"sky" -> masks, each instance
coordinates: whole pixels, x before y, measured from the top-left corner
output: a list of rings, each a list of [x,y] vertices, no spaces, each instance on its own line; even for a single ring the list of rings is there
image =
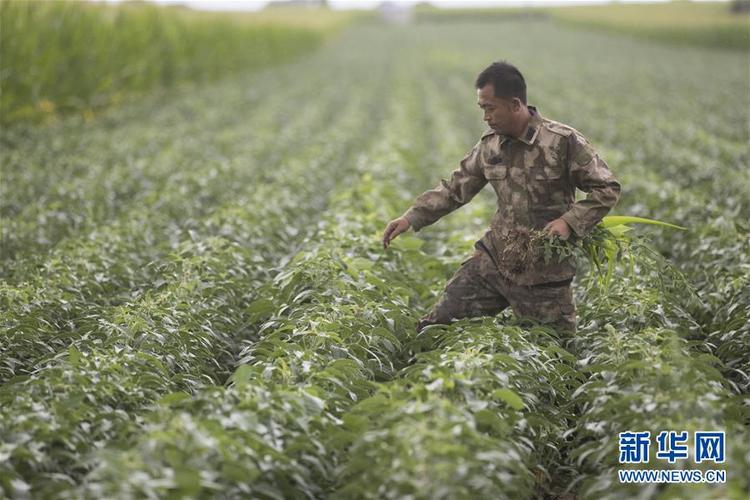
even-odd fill
[[[466,7],[522,7],[572,5],[586,5],[610,3],[606,0],[463,0],[428,0],[434,5],[445,8]],[[166,4],[183,4],[195,9],[206,10],[257,10],[262,8],[269,2],[265,0],[149,0],[155,3]],[[367,9],[372,8],[380,4],[383,0],[329,0],[329,5],[336,9]],[[661,2],[670,0],[619,0],[619,3],[648,3]],[[401,1],[397,3],[414,4],[417,0],[412,1]]]

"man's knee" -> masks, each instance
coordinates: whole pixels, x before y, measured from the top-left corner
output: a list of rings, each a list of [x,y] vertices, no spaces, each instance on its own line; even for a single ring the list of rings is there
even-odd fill
[[[418,322],[416,328],[417,333],[419,333],[428,326],[438,324],[450,324],[457,314],[454,302],[444,293],[433,307],[428,314],[422,317]]]
[[[568,334],[574,334],[576,330],[576,310],[570,286],[564,288],[552,287],[541,287],[519,293],[513,306],[516,315],[520,317],[526,317],[538,322],[549,325],[558,330],[564,331]]]
[[[435,324],[449,324],[454,320],[469,317],[487,316],[496,314],[509,305],[508,301],[493,288],[487,280],[489,257],[478,249],[471,258],[465,261],[457,270],[448,282],[442,294],[429,313],[419,320],[416,328],[418,333],[427,326]]]
[[[492,300],[453,300],[448,296],[444,295],[432,309],[429,314],[421,318],[417,324],[416,329],[418,333],[427,326],[438,324],[448,325],[454,321],[464,318],[470,318],[486,316],[494,316],[509,305],[502,297]]]

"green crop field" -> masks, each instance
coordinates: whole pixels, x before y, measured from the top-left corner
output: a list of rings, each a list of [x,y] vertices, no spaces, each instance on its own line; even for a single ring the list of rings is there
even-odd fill
[[[131,96],[187,84],[214,81],[228,74],[244,72],[288,61],[318,47],[329,36],[356,17],[362,17],[351,12],[322,10],[301,13],[280,9],[255,13],[223,13],[197,12],[177,6],[165,8],[138,1],[124,2],[117,6],[95,2],[72,0],[0,0],[0,59],[5,70],[0,73],[0,124],[6,125],[19,121],[51,122],[58,114],[75,112],[90,120],[107,105],[127,103]]]
[[[708,1],[676,0],[654,3],[621,3],[616,0],[606,4],[582,5],[571,4],[552,7],[515,7],[471,9],[439,9],[429,4],[419,4],[415,10],[417,22],[453,22],[459,19],[466,21],[505,23],[513,20],[548,19],[577,28],[626,35],[678,45],[704,46],[737,50],[750,50],[750,10],[733,9],[734,4],[739,4],[746,0],[722,1]]]
[[[466,20],[408,25],[356,24],[294,60],[159,94],[145,94],[86,119],[74,113],[40,126],[20,121],[0,131],[2,246],[0,294],[0,498],[502,499],[745,498],[750,494],[750,180],[750,60],[743,51],[658,44],[533,18],[493,25]],[[403,234],[384,252],[381,239],[386,222],[406,211],[416,196],[448,176],[484,129],[472,82],[480,70],[498,58],[515,63],[526,76],[530,101],[544,116],[572,125],[589,138],[621,182],[624,190],[614,214],[654,218],[687,227],[682,231],[646,226],[632,228],[633,240],[608,281],[583,258],[575,284],[579,328],[572,338],[508,313],[415,331],[414,327],[489,223],[497,199],[488,188],[469,204],[418,234]],[[618,482],[618,433],[624,431],[725,431],[727,460],[722,464],[660,461],[635,468],[725,469],[726,483],[641,485]]]
[[[733,13],[727,2],[708,2],[672,1],[672,2],[652,4],[612,4],[592,6],[580,6],[549,9],[550,14],[556,19],[574,26],[624,34],[676,44],[697,45],[744,50],[750,50],[750,11]]]

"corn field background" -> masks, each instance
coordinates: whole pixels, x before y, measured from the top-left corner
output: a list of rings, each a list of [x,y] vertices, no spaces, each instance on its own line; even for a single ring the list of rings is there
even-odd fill
[[[587,30],[541,18],[483,21],[464,19],[388,26],[370,18],[331,33],[317,48],[288,61],[136,98],[88,117],[70,113],[44,123],[12,123],[0,133],[2,241],[0,311],[0,498],[253,498],[266,499],[659,498],[746,498],[750,491],[750,175],[750,60],[746,51],[669,44]],[[570,124],[589,138],[624,186],[615,214],[655,218],[688,227],[688,231],[637,228],[651,252],[634,247],[606,286],[583,261],[575,283],[579,328],[574,338],[515,319],[510,313],[430,328],[416,336],[414,327],[487,225],[496,204],[490,190],[420,234],[406,233],[383,252],[381,230],[422,192],[448,175],[483,130],[472,80],[489,63],[502,58],[516,64],[526,77],[530,101],[544,116]],[[629,430],[723,430],[727,437],[727,483],[710,485],[630,485],[618,483],[617,433]]]

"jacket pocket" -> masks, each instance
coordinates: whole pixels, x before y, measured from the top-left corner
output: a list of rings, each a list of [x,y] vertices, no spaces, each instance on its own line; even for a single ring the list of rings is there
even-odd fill
[[[559,181],[561,178],[563,173],[561,168],[546,167],[542,167],[533,169],[532,174],[534,179],[538,181]]]
[[[528,180],[529,193],[530,191],[533,203],[532,210],[537,211],[541,210],[548,211],[561,205],[565,205],[569,195],[569,188],[564,174],[564,170],[555,166],[534,167],[529,173]]]

